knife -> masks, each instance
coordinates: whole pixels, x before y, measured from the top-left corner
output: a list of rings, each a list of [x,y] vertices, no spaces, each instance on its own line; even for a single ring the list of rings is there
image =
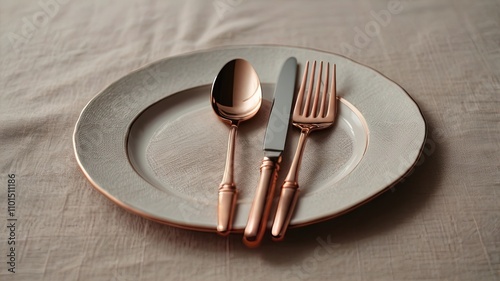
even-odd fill
[[[274,195],[274,191],[281,160],[281,155],[285,146],[287,133],[289,127],[292,105],[294,98],[295,83],[297,67],[297,61],[295,57],[291,57],[286,60],[281,69],[274,93],[274,97],[271,111],[264,139],[264,156],[260,169],[260,177],[253,202],[250,210],[247,224],[244,232],[243,243],[249,247],[257,247],[260,243],[266,229]]]

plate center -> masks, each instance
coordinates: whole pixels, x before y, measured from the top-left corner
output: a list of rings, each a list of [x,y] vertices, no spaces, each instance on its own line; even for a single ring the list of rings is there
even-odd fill
[[[217,191],[224,169],[229,129],[228,125],[219,120],[213,112],[209,102],[210,86],[203,86],[184,91],[170,96],[158,102],[143,112],[132,125],[128,140],[128,152],[130,161],[138,173],[146,180],[157,188],[191,200],[215,205],[217,201]],[[333,188],[338,181],[348,175],[356,166],[362,158],[368,144],[368,130],[362,116],[350,103],[342,99],[339,105],[339,114],[336,122],[332,128],[312,133],[307,141],[298,181],[304,197],[326,188]],[[240,124],[237,136],[234,171],[236,186],[239,192],[238,199],[240,203],[251,203],[259,176],[259,168],[263,155],[262,149],[264,136],[271,105],[270,101],[274,90],[274,85],[263,84],[263,92],[265,100],[259,113],[253,118]],[[277,184],[278,190],[285,177],[295,150],[300,132],[298,128],[291,128],[289,133]]]

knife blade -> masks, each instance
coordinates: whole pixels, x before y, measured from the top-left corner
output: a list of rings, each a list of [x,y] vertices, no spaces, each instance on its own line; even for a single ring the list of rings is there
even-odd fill
[[[281,155],[285,147],[287,134],[289,126],[293,100],[294,100],[295,83],[297,67],[297,61],[295,57],[291,57],[286,60],[281,69],[276,85],[272,107],[266,130],[264,141],[264,156],[260,169],[260,176],[254,199],[251,207],[243,239],[244,244],[250,247],[257,247],[260,243],[266,229],[274,195],[274,191],[281,160]]]

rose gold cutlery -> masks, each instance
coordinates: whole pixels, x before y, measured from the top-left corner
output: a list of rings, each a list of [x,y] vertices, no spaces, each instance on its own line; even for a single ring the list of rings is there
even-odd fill
[[[219,117],[223,121],[230,125],[230,130],[225,170],[222,181],[219,187],[218,212],[218,216],[217,231],[224,236],[230,233],[237,197],[237,192],[234,180],[233,173],[235,145],[235,140],[238,126],[240,122],[250,119],[258,112],[261,106],[262,96],[261,85],[257,74],[249,62],[242,59],[236,59],[227,63],[221,70],[213,82],[211,93],[211,103],[214,111]]]
[[[288,173],[282,186],[271,232],[274,240],[282,240],[285,234],[295,209],[299,193],[298,174],[307,138],[311,132],[329,127],[335,122],[337,111],[336,82],[336,68],[335,64],[330,78],[330,63],[320,62],[318,69],[316,61],[312,62],[311,69],[309,60],[305,66],[304,72],[292,116],[293,125],[301,130],[299,141]],[[240,122],[250,119],[259,111],[262,101],[262,93],[259,78],[252,66],[246,61],[242,59],[236,59],[226,63],[213,82],[211,94],[212,107],[219,118],[230,125],[230,130],[224,175],[219,190],[217,231],[221,234],[225,235],[230,233],[236,204],[237,190],[234,181],[233,171],[236,133]],[[272,108],[266,131],[264,142],[264,156],[260,169],[261,173],[245,230],[243,240],[246,245],[253,248],[260,244],[267,226],[274,196],[275,185],[286,140],[294,94],[296,68],[297,62],[295,58],[290,58],[284,63],[276,85]]]
[[[296,205],[299,192],[298,175],[303,154],[307,138],[311,132],[329,127],[334,123],[337,114],[336,103],[336,65],[333,65],[333,74],[329,82],[329,72],[330,66],[327,62],[325,69],[325,76],[323,79],[323,62],[320,62],[316,79],[315,80],[316,61],[312,62],[311,72],[308,79],[309,60],[306,64],[301,84],[293,113],[293,125],[301,130],[301,132],[296,151],[288,173],[282,187],[271,233],[274,240],[282,240],[289,224]],[[306,86],[308,87],[306,92]]]
[[[250,247],[255,247],[260,244],[264,233],[268,224],[268,220],[275,192],[275,185],[281,159],[281,155],[285,147],[286,139],[289,127],[292,105],[294,97],[297,62],[295,58],[291,57],[285,61],[281,69],[275,88],[272,108],[266,130],[264,141],[264,157],[260,169],[260,177],[251,209],[250,209],[248,221],[244,233],[243,243]]]

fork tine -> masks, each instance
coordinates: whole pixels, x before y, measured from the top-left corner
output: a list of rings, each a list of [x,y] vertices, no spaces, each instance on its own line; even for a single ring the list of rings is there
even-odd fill
[[[312,63],[309,85],[308,90],[306,97],[305,104],[303,108],[302,114],[305,116],[309,116],[310,114],[309,107],[310,109],[310,102],[313,88],[315,75],[316,61],[313,61],[313,65]]]
[[[320,110],[318,114],[319,117],[325,117],[326,99],[328,93],[329,79],[329,71],[330,65],[328,62],[326,66],[326,71],[325,76],[326,78],[324,82],[324,88],[321,103]]]
[[[327,117],[330,118],[334,118],[336,111],[337,94],[336,93],[336,64],[333,65],[332,82],[331,91],[328,109],[328,113]]]
[[[309,115],[314,116],[312,117],[316,116],[318,105],[319,100],[322,77],[323,61],[320,62],[319,71],[317,77],[316,86],[313,103],[311,111]]]
[[[296,100],[296,102],[294,110],[294,115],[301,115],[302,110],[302,106],[305,88],[307,80],[307,77],[309,65],[309,61],[306,61],[305,69],[304,72],[303,76]]]

